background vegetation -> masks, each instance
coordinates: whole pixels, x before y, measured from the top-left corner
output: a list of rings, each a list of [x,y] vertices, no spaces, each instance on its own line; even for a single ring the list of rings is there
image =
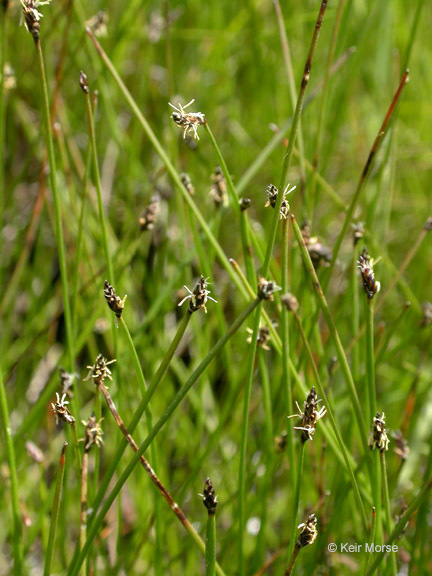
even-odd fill
[[[72,426],[56,424],[51,404],[63,390],[58,367],[76,375],[69,406],[80,439],[92,410],[103,413],[104,447],[89,451],[88,519],[93,520],[95,496],[111,465],[115,470],[107,495],[132,459],[130,447],[117,462],[114,456],[122,434],[92,380],[82,382],[100,352],[110,361],[113,381],[105,380],[122,420],[128,424],[188,312],[177,305],[203,273],[217,302],[192,315],[168,368],[133,436],[139,446],[208,353],[253,300],[226,259],[233,258],[254,285],[256,279],[244,261],[244,222],[253,240],[253,268],[259,273],[275,220],[275,211],[266,205],[268,184],[280,185],[282,161],[320,2],[284,2],[278,22],[278,3],[261,0],[237,2],[169,2],[57,0],[42,8],[40,40],[45,62],[57,171],[47,153],[43,95],[36,44],[20,23],[20,3],[2,1],[1,65],[8,64],[1,89],[1,271],[0,278],[2,410],[0,572],[6,574],[71,574],[80,531],[81,476]],[[432,565],[429,493],[432,469],[431,410],[430,310],[422,304],[431,298],[431,246],[425,223],[430,214],[431,108],[430,38],[432,15],[425,2],[342,0],[329,3],[316,50],[293,160],[286,180],[298,188],[287,198],[299,225],[308,219],[311,237],[318,237],[324,257],[317,269],[360,401],[364,428],[371,430],[370,390],[376,390],[378,412],[385,412],[390,444],[385,456],[388,483],[375,452],[368,452],[353,411],[353,400],[335,343],[334,327],[321,315],[315,289],[288,219],[279,227],[268,276],[281,286],[286,268],[280,231],[289,230],[288,287],[301,304],[298,313],[314,357],[309,358],[297,324],[281,307],[279,297],[263,306],[285,346],[272,334],[266,350],[246,342],[257,316],[253,312],[199,377],[144,453],[203,541],[206,536],[207,512],[200,497],[206,477],[211,477],[219,502],[216,512],[216,554],[222,574],[284,574],[299,525],[314,511],[318,520],[318,539],[299,553],[295,569],[298,574],[363,574],[378,556],[361,553],[328,553],[327,544],[374,542],[372,515],[378,489],[382,503],[376,543],[385,543],[406,508],[415,503],[398,539],[399,552],[381,564],[382,574],[431,574]],[[204,556],[140,466],[136,466],[100,525],[84,566],[87,573],[140,574],[205,574]],[[303,473],[299,476],[300,432],[290,432],[300,421],[287,419],[317,381],[316,366],[352,466],[367,519],[367,527],[328,414],[318,422],[314,440],[305,443]],[[241,214],[230,192],[224,205],[216,205],[210,192],[214,168],[221,163],[206,127],[198,127],[199,140],[185,138],[171,119],[168,102],[185,104],[194,98],[190,110],[204,112],[239,197],[251,198],[251,208]],[[364,222],[364,238],[353,248],[352,231],[347,232],[330,279],[325,261],[336,243],[372,145],[407,66],[411,72],[358,199],[352,222]],[[107,30],[98,40],[161,144],[162,157],[85,31],[85,23],[101,9],[108,15]],[[382,291],[375,296],[374,342],[364,334],[369,305],[355,263],[364,244],[374,258]],[[123,318],[117,327],[103,295],[105,277],[121,297],[127,294]],[[91,153],[86,97],[79,85],[80,69],[87,75],[93,105],[96,149]],[[178,173],[187,172],[195,189],[194,210],[176,186],[166,158]],[[157,192],[161,202],[154,229],[142,232],[137,222]],[[399,429],[409,445],[408,457],[401,460],[402,443],[391,436]],[[68,441],[64,479],[58,473],[63,441]],[[28,442],[36,444],[44,454],[40,463],[30,456]],[[65,316],[65,284],[70,313],[68,349]],[[65,259],[59,251],[59,215],[64,237]],[[242,441],[245,452],[245,478],[240,475]],[[55,544],[53,531],[56,501],[59,515]],[[52,176],[57,183],[58,206],[53,202]],[[294,511],[296,482],[299,487],[298,519]],[[103,202],[106,230],[97,204]],[[62,500],[55,496],[63,480]],[[289,321],[289,349],[284,330]],[[208,228],[219,245],[209,241]],[[292,369],[287,376],[288,351]]]

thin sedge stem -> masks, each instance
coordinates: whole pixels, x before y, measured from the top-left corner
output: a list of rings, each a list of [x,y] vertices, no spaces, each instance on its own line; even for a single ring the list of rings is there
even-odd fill
[[[273,0],[276,16],[284,61],[293,113],[295,112],[297,98],[295,78],[294,74],[290,49],[283,16],[279,1],[280,0]],[[300,178],[302,185],[302,192],[306,193],[306,178],[303,135],[300,121],[297,135],[298,143],[300,167]],[[308,200],[306,196],[306,207],[308,204]]]
[[[313,59],[319,36],[320,31],[327,6],[327,0],[322,0],[306,62],[300,88],[288,142],[288,146],[283,158],[279,189],[279,194],[277,195],[270,235],[267,245],[266,253],[262,273],[265,278],[268,271],[274,247],[283,196],[282,192],[285,187],[287,174],[291,164],[294,146],[305,98],[306,89],[309,82]]]
[[[62,487],[63,487],[64,475],[66,459],[66,449],[68,445],[65,441],[62,449],[59,462],[56,479],[56,484],[52,509],[47,551],[46,552],[43,576],[51,576],[51,567],[53,558],[56,535],[60,508]]]
[[[21,515],[19,503],[17,475],[14,445],[10,423],[6,392],[4,385],[2,368],[0,365],[0,406],[1,424],[3,429],[6,452],[9,469],[10,489],[12,513],[12,536],[14,562],[13,575],[21,576],[23,568],[23,549],[21,519]]]
[[[333,255],[329,266],[326,272],[326,276],[323,285],[324,290],[327,289],[342,243],[352,219],[353,214],[370,172],[382,143],[397,104],[402,93],[403,89],[408,81],[409,73],[407,69],[402,76],[400,83],[373,144],[357,185],[356,191],[346,212],[344,222],[333,249]]]
[[[392,545],[393,543],[403,531],[410,519],[427,496],[432,487],[432,482],[429,478],[423,486],[419,494],[412,502],[403,515],[400,517],[398,522],[389,536],[386,543],[387,545]],[[372,576],[387,554],[386,549],[384,551],[376,553],[375,558],[372,563],[365,576]]]
[[[87,521],[87,501],[88,479],[88,451],[84,448],[83,460],[82,464],[81,485],[81,504],[80,521],[79,542],[80,550],[82,546],[86,539]],[[85,559],[83,566],[83,574],[87,574],[87,562],[88,558]]]
[[[255,273],[252,256],[252,251],[250,243],[249,230],[250,225],[245,213],[240,210],[239,198],[226,163],[208,122],[206,122],[204,126],[210,139],[210,141],[216,154],[227,184],[228,191],[230,195],[231,201],[240,218],[240,235],[242,244],[246,270],[249,281],[250,283],[255,276]]]
[[[141,395],[144,398],[148,392],[147,386],[138,355],[133,340],[123,316],[120,316],[119,323],[124,331],[126,336],[126,340],[132,359],[134,367],[138,380],[139,387]],[[147,408],[148,403],[147,401],[146,406]]]
[[[284,576],[291,576],[298,555],[301,548],[297,546],[296,545],[290,557],[287,567],[285,571]]]
[[[315,140],[315,147],[313,157],[313,165],[314,171],[312,177],[310,197],[311,195],[311,213],[313,216],[316,200],[317,174],[319,162],[319,155],[322,143],[322,135],[324,124],[324,119],[328,101],[330,81],[330,74],[335,52],[345,0],[339,0],[337,10],[336,16],[329,48],[326,65],[323,88],[320,100],[317,129]]]
[[[214,358],[219,353],[229,340],[238,330],[261,301],[255,298],[238,317],[227,331],[225,335],[221,337],[194,371],[187,381],[181,388],[177,394],[153,428],[151,432],[140,446],[137,452],[118,479],[114,487],[105,500],[98,515],[95,515],[89,529],[86,544],[76,560],[71,563],[68,572],[68,576],[76,576],[89,549],[93,540],[100,528],[106,514],[119,493],[123,485],[134,469],[141,456],[149,446],[153,440],[169,419],[192,387]],[[217,572],[219,576],[223,576],[223,571],[217,568]],[[139,416],[140,406],[134,416]],[[139,419],[134,418],[135,427]],[[101,503],[102,497],[97,504]],[[128,428],[131,430],[132,425]]]
[[[298,330],[303,341],[308,358],[311,365],[315,383],[319,394],[323,401],[330,423],[335,435],[349,475],[358,509],[360,513],[364,529],[366,529],[367,523],[366,514],[361,496],[360,491],[347,449],[344,442],[326,392],[321,380],[308,339],[307,339],[300,317],[295,311],[294,316]]]
[[[369,404],[369,416],[368,421],[371,426],[376,413],[376,409],[375,368],[374,339],[373,304],[373,299],[367,298],[366,306],[367,314],[366,347],[366,355],[367,377]],[[372,484],[372,491],[373,501],[376,511],[376,527],[377,541],[381,543],[382,533],[382,517],[381,494],[381,471],[378,450],[372,454],[373,467]]]
[[[5,196],[4,192],[5,188],[5,158],[4,154],[5,146],[5,118],[6,105],[5,82],[6,44],[7,28],[8,16],[7,11],[8,3],[3,3],[0,16],[0,231],[3,231],[5,203]],[[0,232],[0,290],[3,290],[3,234]]]
[[[205,556],[206,576],[215,576],[216,572],[216,519],[214,513],[210,514],[210,512],[208,515],[206,531]]]
[[[351,291],[352,295],[351,300],[352,304],[351,325],[353,334],[358,334],[360,323],[360,314],[359,310],[360,308],[359,301],[360,303],[358,281],[358,266],[357,262],[358,258],[358,250],[354,245],[351,267]],[[358,381],[360,374],[360,348],[357,342],[352,349],[352,370],[354,381]]]
[[[282,346],[282,362],[285,397],[285,416],[293,414],[293,397],[292,380],[290,366],[290,337],[289,316],[288,311],[285,306],[282,306],[281,316]],[[288,222],[285,218],[282,222],[281,234],[282,232],[281,251],[281,256],[282,294],[286,294],[289,290],[289,229]],[[295,460],[294,439],[293,427],[287,423],[286,431],[287,435],[288,456],[291,479],[291,485],[295,486],[295,469],[294,464]]]
[[[66,343],[68,362],[68,369],[72,374],[74,367],[73,331],[69,297],[69,289],[63,232],[61,206],[60,196],[57,187],[57,180],[56,165],[51,128],[48,92],[43,55],[40,40],[36,40],[35,44],[37,55],[43,99],[43,113],[45,129],[46,144],[50,169],[49,173],[55,216],[55,230],[60,272],[64,315],[66,335]],[[78,405],[77,394],[74,394],[74,410],[78,413]]]
[[[221,263],[241,293],[243,297],[247,299],[247,293],[237,277],[234,273],[223,250],[197,206],[182,182],[180,176],[169,159],[164,149],[137,105],[135,101],[118,74],[114,66],[98,42],[89,28],[85,29],[94,44],[102,60],[120,89],[126,101],[144,130],[152,145],[166,167],[167,171],[174,183],[181,193],[186,203],[190,208],[217,255]]]
[[[392,526],[390,502],[387,472],[386,460],[385,455],[385,451],[380,452],[381,476],[382,478],[383,490],[384,508],[387,534],[390,534]],[[397,576],[397,555],[394,553],[390,554],[391,576]]]
[[[294,232],[302,254],[303,260],[314,288],[317,299],[329,329],[330,333],[335,345],[338,358],[348,389],[359,429],[362,443],[365,454],[369,453],[367,441],[367,435],[361,407],[355,385],[345,352],[332,316],[318,278],[305,243],[303,236],[294,216],[295,215],[291,215],[291,219]]]
[[[369,415],[368,422],[372,422],[377,410],[375,380],[375,362],[374,339],[374,303],[373,299],[366,298],[366,314],[367,318],[366,323],[367,327],[366,334],[366,356],[367,376],[369,403]]]
[[[371,543],[375,542],[376,519],[376,510],[374,506],[372,508],[372,515],[370,528],[369,535],[369,542]],[[364,557],[364,567],[362,572],[362,576],[365,576],[368,567],[370,555],[366,554]]]
[[[115,278],[109,246],[106,223],[105,210],[102,197],[102,189],[97,152],[93,113],[90,95],[87,91],[85,96],[88,125],[93,161],[93,167],[99,214],[99,219],[103,246],[104,248],[107,272],[110,284],[115,284]]]
[[[196,533],[193,527],[183,512],[162,483],[153,469],[143,455],[138,459],[158,491],[166,501],[172,511],[187,531],[199,545],[201,551],[204,551],[205,547],[203,542]],[[100,389],[106,401],[108,407],[112,414],[117,425],[121,431],[127,442],[137,454],[138,450],[138,446],[127,429],[117,410],[107,389],[102,381],[96,383]]]
[[[261,301],[256,309],[254,323],[254,327],[251,339],[247,368],[243,408],[243,412],[241,436],[239,474],[238,491],[239,506],[238,504],[239,522],[238,551],[239,561],[239,576],[245,576],[244,539],[244,533],[246,513],[245,507],[246,505],[246,471],[247,449],[247,439],[250,402],[254,372],[258,333],[260,322],[262,303]]]
[[[292,518],[291,535],[288,553],[288,558],[292,558],[293,554],[295,551],[296,536],[298,520],[298,514],[300,498],[300,491],[302,483],[303,472],[304,466],[305,446],[306,442],[300,441],[297,469],[297,477],[295,487],[295,493],[293,503],[292,514]]]

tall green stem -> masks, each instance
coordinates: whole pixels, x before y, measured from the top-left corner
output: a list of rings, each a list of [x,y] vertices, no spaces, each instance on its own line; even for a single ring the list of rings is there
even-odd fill
[[[68,576],[76,576],[89,549],[93,540],[102,524],[104,517],[119,493],[122,487],[134,469],[142,455],[182,401],[197,380],[215,357],[238,330],[247,318],[254,310],[260,301],[256,298],[240,315],[231,326],[226,333],[213,347],[194,371],[187,381],[182,387],[153,428],[151,432],[144,441],[119,478],[113,489],[107,497],[98,515],[94,514],[92,523],[88,531],[87,540],[81,552],[76,560],[72,562],[68,572]],[[135,421],[138,414],[139,407],[135,415],[133,422]],[[224,573],[218,570],[220,576]]]
[[[291,535],[289,547],[289,553],[288,557],[291,558],[294,550],[296,539],[297,526],[298,520],[298,513],[300,498],[300,490],[302,482],[304,463],[305,446],[305,442],[301,441],[300,443],[299,456],[297,468],[297,478],[295,486],[295,494],[293,503],[292,514],[292,518]]]
[[[65,452],[66,454],[67,443],[65,442],[63,446],[59,462],[59,466],[57,471],[55,491],[51,516],[51,520],[47,550],[45,558],[44,572],[44,576],[50,576],[56,535],[59,513],[60,509],[61,495],[63,484],[66,459]]]
[[[243,543],[245,521],[246,483],[247,438],[249,414],[250,401],[254,372],[257,341],[262,304],[260,301],[255,313],[254,328],[252,333],[248,360],[244,398],[241,438],[240,454],[239,477],[238,491],[239,493],[239,534],[238,538],[239,570],[240,576],[244,576],[245,572],[244,549]]]
[[[49,163],[50,167],[49,175],[55,215],[55,227],[61,282],[66,335],[66,342],[68,361],[68,370],[72,373],[74,368],[73,332],[69,297],[69,290],[65,250],[62,222],[62,217],[60,196],[57,187],[57,182],[56,165],[50,121],[50,116],[48,92],[45,71],[43,55],[40,40],[36,40],[35,45],[37,54],[43,98],[43,115],[44,119],[46,143]],[[78,414],[78,410],[77,394],[75,393],[74,408]]]
[[[17,476],[14,446],[10,424],[6,393],[3,380],[3,374],[1,364],[0,367],[0,408],[1,422],[3,430],[9,469],[12,515],[13,519],[12,523],[13,541],[14,566],[13,573],[17,576],[21,576],[23,568],[23,549],[21,523],[21,516],[19,502]]]

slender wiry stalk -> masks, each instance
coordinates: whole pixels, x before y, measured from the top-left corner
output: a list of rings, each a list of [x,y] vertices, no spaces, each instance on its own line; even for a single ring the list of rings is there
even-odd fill
[[[206,533],[206,559],[205,563],[206,567],[206,576],[215,576],[216,570],[216,523],[215,514],[209,514],[208,515]]]
[[[63,446],[59,462],[58,470],[57,471],[56,484],[52,509],[51,520],[47,551],[45,557],[44,576],[50,576],[51,572],[51,566],[53,557],[55,540],[56,536],[59,513],[60,509],[61,495],[63,484],[66,459],[66,453],[67,443],[65,442]]]
[[[6,40],[8,15],[7,13],[8,3],[4,2],[0,8],[0,96],[0,232],[3,228],[5,203],[4,186],[5,182],[4,175],[4,161],[5,163],[4,152],[5,124],[6,97],[5,92],[5,76],[6,50]],[[3,257],[3,251],[2,246],[4,234],[0,233],[0,289],[3,289],[2,285],[3,277],[3,267],[2,263]]]
[[[2,368],[0,365],[0,408],[1,422],[3,430],[9,469],[12,515],[13,550],[14,560],[14,564],[13,573],[17,576],[22,575],[23,561],[23,550],[21,524],[21,516],[19,504],[17,476],[16,467],[14,446],[10,424],[8,407],[6,394],[4,385]]]
[[[215,357],[238,330],[244,322],[257,306],[260,300],[255,298],[240,315],[231,326],[223,337],[219,339],[182,387],[153,428],[151,432],[140,446],[137,452],[119,478],[113,489],[107,497],[98,515],[94,513],[88,533],[86,544],[76,560],[72,562],[68,572],[68,576],[75,576],[77,575],[88,550],[101,525],[106,514],[129,476],[132,472],[138,462],[140,457],[150,445],[153,440],[169,419],[192,387]],[[141,409],[144,399],[144,397],[136,412],[132,422],[128,429],[131,430],[133,422],[136,426],[145,408]],[[102,490],[103,484],[98,492],[102,495],[96,499],[95,507],[100,505],[104,493],[106,489]],[[220,576],[224,573],[217,568],[218,573]],[[116,459],[114,470],[116,469],[117,461]]]
[[[428,479],[418,495],[412,502],[403,515],[400,517],[398,522],[389,536],[386,543],[388,545],[392,545],[404,529],[410,519],[427,496],[432,487],[432,481]],[[365,576],[371,576],[375,573],[377,568],[383,560],[387,553],[385,548],[382,552],[376,553],[375,558]]]
[[[285,571],[284,576],[291,576],[298,555],[301,548],[295,546],[294,549],[291,554],[287,567]]]
[[[292,63],[291,52],[289,46],[284,20],[279,0],[273,0],[281,43],[282,51],[288,83],[291,103],[293,112],[295,112],[297,98],[295,78]],[[302,185],[302,192],[306,193],[306,179],[305,168],[304,147],[303,136],[301,128],[301,124],[300,122],[297,136],[298,142],[300,166],[300,178]],[[306,199],[306,205],[308,205],[307,197]]]
[[[363,417],[362,411],[354,382],[342,343],[322,289],[304,240],[303,236],[294,216],[295,215],[291,215],[291,219],[295,236],[300,247],[304,263],[311,279],[317,298],[326,321],[336,348],[337,355],[347,384],[360,433],[365,454],[369,452],[367,441],[367,434]]]
[[[216,253],[221,263],[243,296],[247,299],[247,293],[237,277],[234,273],[222,248],[210,229],[205,219],[182,182],[180,176],[171,162],[162,146],[128,90],[118,74],[115,68],[89,28],[85,29],[94,44],[101,58],[117,84],[135,116],[141,125],[155,150],[161,159],[174,183],[181,193],[187,205],[189,206],[203,231]]]
[[[93,166],[99,214],[99,219],[103,246],[104,248],[107,271],[110,283],[115,284],[114,270],[113,269],[112,260],[109,247],[104,206],[102,196],[102,189],[97,152],[92,106],[89,92],[85,92],[85,96],[89,133],[93,159]]]
[[[243,411],[240,452],[239,479],[238,487],[239,499],[239,534],[238,538],[239,570],[240,576],[244,576],[245,572],[244,547],[244,533],[246,513],[245,509],[246,495],[246,471],[247,449],[247,438],[249,415],[250,400],[254,373],[257,341],[262,303],[261,301],[255,312],[254,327],[251,339],[247,368],[243,407]]]
[[[57,186],[56,164],[53,143],[50,119],[49,101],[48,94],[43,55],[40,40],[35,40],[35,45],[37,54],[43,98],[43,111],[45,130],[46,144],[50,168],[49,175],[55,215],[55,227],[61,282],[66,335],[66,342],[68,361],[68,369],[72,374],[74,367],[73,331],[69,297],[69,290],[65,250],[62,221],[62,214],[60,197]],[[77,394],[74,394],[74,410],[77,412],[78,403],[77,398]]]
[[[317,175],[319,160],[319,153],[321,149],[322,141],[322,134],[324,123],[324,118],[327,106],[329,91],[331,66],[333,62],[342,15],[345,0],[339,0],[329,49],[327,59],[326,68],[322,93],[320,100],[320,105],[319,109],[317,130],[315,140],[315,146],[313,158],[313,165],[314,171],[312,177],[310,196],[311,196],[311,215],[314,211],[314,205],[316,197]]]
[[[396,274],[392,279],[388,285],[385,290],[380,296],[379,301],[375,308],[377,312],[381,307],[382,307],[383,303],[391,291],[398,282],[413,259],[417,253],[430,229],[426,223],[416,240],[409,251],[406,255],[403,261]]]
[[[386,522],[387,534],[390,534],[391,529],[392,525],[389,493],[386,460],[385,455],[385,451],[380,452],[381,473],[383,488],[383,494],[385,517]],[[391,574],[393,576],[397,576],[397,555],[394,553],[390,554]]]
[[[87,499],[88,477],[88,451],[84,450],[82,465],[81,484],[81,505],[80,522],[79,543],[80,549],[85,541],[86,537],[87,523]],[[83,565],[83,574],[87,574],[86,559]]]
[[[218,160],[226,181],[231,201],[240,218],[240,235],[242,244],[245,263],[248,278],[250,283],[252,278],[255,278],[255,273],[252,256],[252,251],[250,243],[249,228],[249,222],[246,217],[245,212],[240,211],[239,198],[223,155],[211,130],[208,122],[206,122],[205,127],[210,139],[210,141],[216,153]]]
[[[162,483],[151,466],[142,454],[139,459],[140,462],[159,492],[166,501],[170,508],[187,531],[198,545],[203,553],[206,547],[183,512]],[[136,454],[138,451],[138,446],[124,424],[114,404],[108,391],[103,382],[99,382],[98,385],[115,420],[124,437]]]
[[[289,366],[290,360],[290,339],[289,316],[287,308],[283,305],[281,315],[282,345],[282,361],[284,385],[285,399],[286,404],[285,408],[286,416],[293,414],[292,385],[291,371]],[[288,222],[285,218],[282,222],[281,262],[282,286],[282,294],[286,294],[289,290],[289,229]],[[293,428],[287,422],[287,435],[288,457],[290,463],[291,485],[295,486],[295,468],[293,464],[295,455],[294,448],[294,439]]]
[[[342,228],[339,234],[333,249],[333,255],[329,267],[326,272],[326,278],[323,284],[324,291],[326,290],[336,262],[342,243],[352,219],[353,214],[361,193],[363,189],[387,130],[391,118],[404,88],[408,80],[409,73],[407,69],[403,75],[400,83],[373,144],[362,172],[355,192],[350,204],[347,210]]]
[[[299,315],[295,311],[293,312],[297,327],[306,350],[313,373],[315,383],[320,396],[323,400],[323,403],[326,408],[329,419],[341,451],[350,479],[364,528],[366,528],[367,523],[366,514],[361,496],[360,491],[354,472],[347,450],[337,423],[325,389],[323,385],[307,338]]]
[[[297,468],[297,477],[295,487],[295,493],[293,502],[292,515],[292,519],[291,534],[288,557],[292,559],[292,557],[295,552],[295,548],[298,517],[298,513],[300,498],[300,490],[302,483],[303,472],[304,464],[305,446],[305,442],[301,441],[300,444]],[[290,574],[290,572],[286,572],[286,574]]]
[[[369,533],[369,542],[375,542],[376,517],[376,510],[374,506],[372,508],[372,516],[370,528]],[[368,567],[370,555],[366,554],[364,558],[364,567],[362,572],[362,576],[365,576]]]
[[[282,191],[285,187],[287,174],[291,164],[294,146],[299,124],[304,102],[306,90],[309,81],[313,59],[319,36],[320,31],[327,6],[327,0],[322,1],[315,27],[304,70],[290,133],[287,148],[283,160],[279,189],[279,194],[277,195],[270,235],[267,245],[266,255],[263,267],[263,275],[266,276],[272,255],[277,231],[277,227],[280,216],[280,210],[283,197]]]
[[[366,340],[366,354],[367,376],[368,387],[369,405],[369,414],[368,421],[371,422],[377,411],[376,402],[375,375],[375,363],[374,340],[374,305],[373,307],[374,300],[368,298],[366,301],[367,321]]]

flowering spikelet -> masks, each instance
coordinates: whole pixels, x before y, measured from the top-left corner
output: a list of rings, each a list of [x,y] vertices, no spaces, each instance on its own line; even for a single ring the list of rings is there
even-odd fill
[[[85,94],[88,94],[89,92],[88,80],[86,74],[82,71],[80,71],[79,80],[79,84],[82,90]]]
[[[98,355],[93,366],[86,366],[89,371],[87,377],[83,380],[89,380],[91,377],[97,386],[107,378],[112,381],[112,377],[111,372],[108,366],[116,361],[115,359],[108,361],[102,354],[98,354]]]
[[[378,411],[373,420],[374,424],[371,432],[369,438],[369,445],[371,449],[377,448],[380,452],[384,452],[388,450],[389,440],[386,430],[385,425],[385,416],[384,411],[381,415]]]
[[[251,199],[249,198],[241,198],[239,202],[240,208],[241,211],[243,212],[247,210],[251,205]]]
[[[157,222],[158,216],[160,209],[160,196],[156,193],[151,199],[150,203],[145,209],[143,214],[138,221],[140,230],[143,231],[153,230]]]
[[[195,193],[195,189],[188,174],[184,173],[183,172],[180,176],[182,183],[190,195],[193,196]]]
[[[274,292],[282,289],[273,281],[269,281],[262,277],[263,276],[258,276],[258,283],[257,294],[259,299],[263,300],[267,300],[274,301]]]
[[[301,439],[304,444],[308,440],[313,440],[313,438],[317,421],[324,417],[327,408],[323,407],[317,412],[317,406],[319,401],[314,387],[313,386],[304,404],[304,412],[302,412],[297,402],[296,405],[299,413],[288,417],[288,418],[295,417],[301,418],[301,426],[293,428],[296,430],[301,430],[302,432]]]
[[[210,478],[207,478],[204,485],[203,494],[198,495],[202,497],[204,506],[208,511],[208,515],[214,515],[215,513],[218,502],[217,497],[215,494],[213,486]]]
[[[264,325],[259,328],[257,336],[257,346],[261,347],[264,350],[268,351],[270,349],[267,345],[270,339],[270,331],[268,326]],[[250,343],[252,342],[252,338],[253,330],[246,328],[247,332],[250,334],[247,339],[247,342]]]
[[[126,294],[122,300],[116,295],[115,291],[106,279],[104,285],[104,295],[106,300],[109,307],[115,314],[118,319],[121,318],[127,296]]]
[[[280,208],[280,219],[286,219],[289,214],[290,208],[288,201],[286,200],[286,196],[295,190],[296,186],[293,186],[290,190],[289,188],[290,184],[288,184],[283,192],[283,196]],[[278,193],[278,189],[271,183],[267,188],[267,192],[268,198],[265,207],[270,206],[274,209],[276,206]]]
[[[193,137],[199,140],[199,137],[197,131],[197,127],[206,123],[205,116],[203,113],[199,112],[193,113],[188,113],[184,110],[193,103],[195,99],[192,99],[187,105],[183,106],[179,103],[177,107],[170,103],[168,103],[174,110],[171,116],[170,116],[173,120],[179,127],[184,129],[183,136],[184,140],[189,132],[193,132]]]
[[[36,9],[41,6],[48,5],[52,0],[47,0],[43,1],[39,0],[20,0],[23,12],[23,18],[26,29],[31,33],[36,43],[39,39],[40,27],[39,21],[44,15]]]
[[[82,421],[82,423],[85,427],[85,442],[84,449],[87,453],[95,444],[99,449],[103,443],[103,432],[100,424],[103,419],[101,419],[98,423],[93,412],[87,421]]]
[[[98,12],[88,20],[85,23],[86,27],[88,27],[92,30],[93,34],[97,37],[107,37],[107,26],[109,18],[106,11],[103,10]]]
[[[296,543],[296,548],[301,548],[314,543],[318,535],[317,526],[317,521],[316,517],[313,512],[308,518],[305,523],[300,524],[297,528],[302,530]]]
[[[359,222],[355,224],[351,224],[352,231],[353,235],[353,245],[356,246],[359,241],[363,238],[364,234],[364,227],[363,222]]]
[[[425,327],[430,325],[432,322],[432,305],[430,302],[426,301],[425,303],[424,301],[422,308],[423,314],[423,318],[421,324],[421,326]]]
[[[210,292],[207,288],[208,284],[207,280],[201,275],[200,279],[197,283],[193,291],[192,291],[186,286],[183,287],[190,293],[186,297],[182,299],[178,306],[180,306],[188,299],[190,299],[189,310],[190,314],[202,308],[207,314],[206,303],[208,299],[209,299],[216,303],[216,300],[209,296]]]
[[[59,367],[60,380],[62,385],[62,394],[66,394],[67,396],[72,397],[73,396],[72,389],[75,380],[79,375],[75,373],[70,373],[64,370],[63,368]]]
[[[409,454],[410,448],[409,450],[408,442],[403,436],[401,431],[398,430],[394,432],[393,431],[392,436],[395,441],[395,446],[394,451],[398,457],[402,460],[406,460]]]
[[[56,403],[51,403],[57,424],[58,424],[60,419],[67,423],[71,424],[75,423],[75,419],[72,415],[69,410],[66,406],[69,402],[65,400],[67,394],[63,394],[61,400],[58,393],[55,394],[57,399]]]
[[[286,307],[288,311],[295,313],[298,311],[299,307],[299,303],[297,299],[294,295],[290,293],[287,293],[282,296],[281,295],[281,300],[282,304]]]
[[[216,207],[225,206],[228,204],[227,191],[227,187],[226,180],[224,176],[220,166],[217,166],[214,171],[211,177],[213,182],[213,185],[210,191],[210,196],[212,197]]]
[[[301,228],[303,238],[315,269],[318,269],[321,265],[325,266],[329,266],[332,258],[332,252],[330,248],[322,243],[317,236],[311,236],[311,230],[309,222],[305,221]]]
[[[373,268],[374,262],[373,258],[370,258],[366,250],[363,250],[361,255],[359,256],[358,267],[360,270],[362,276],[364,289],[369,299],[373,299],[374,296],[379,292],[381,287],[380,282],[376,281]]]

